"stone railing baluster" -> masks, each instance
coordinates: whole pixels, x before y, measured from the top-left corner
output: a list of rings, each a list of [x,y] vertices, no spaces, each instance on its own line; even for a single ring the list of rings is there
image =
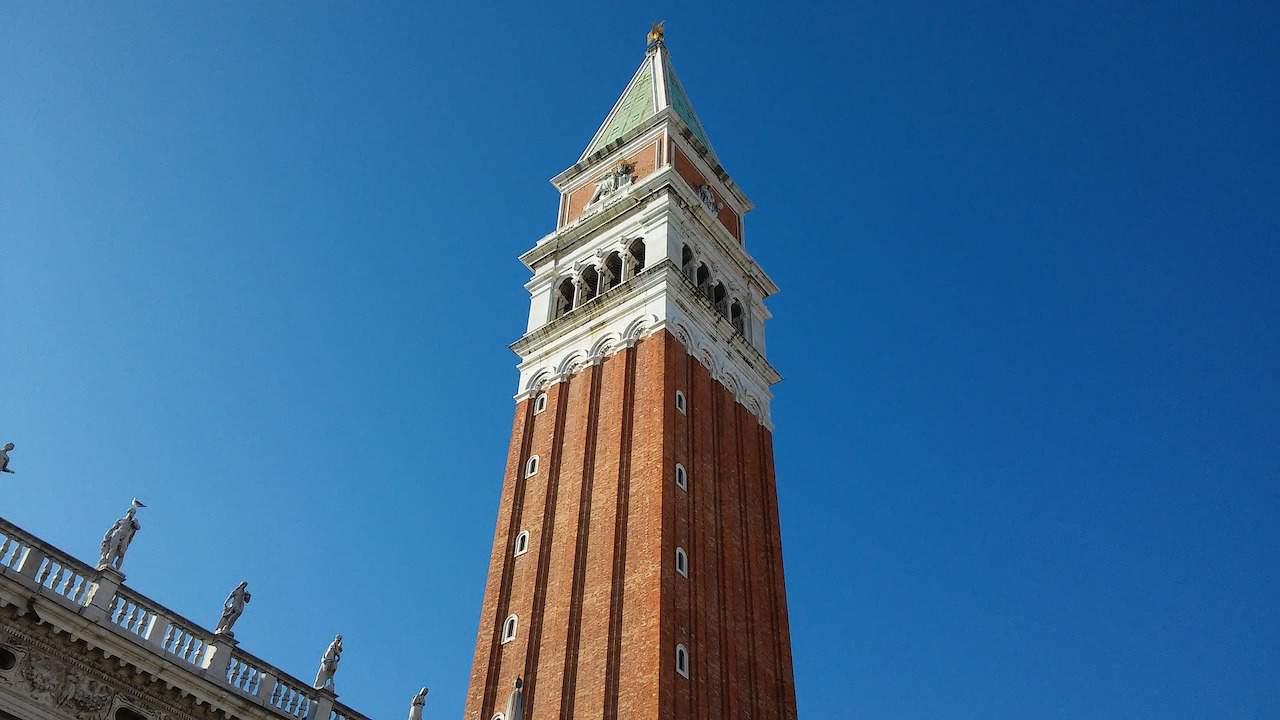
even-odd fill
[[[278,670],[261,660],[242,652],[233,638],[213,633],[124,586],[124,575],[111,567],[93,568],[0,518],[0,581],[24,586],[32,596],[58,603],[60,612],[78,613],[84,620],[102,626],[146,652],[172,663],[173,671],[196,674],[265,708],[278,720],[368,720],[337,702],[335,693],[313,689],[309,683]]]

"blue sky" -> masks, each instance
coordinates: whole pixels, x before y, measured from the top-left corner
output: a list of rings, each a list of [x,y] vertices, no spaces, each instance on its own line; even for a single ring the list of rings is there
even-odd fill
[[[1279,12],[1270,3],[847,3],[734,4],[235,3],[7,4],[0,9],[0,440],[16,441],[15,475],[0,479],[2,515],[85,558],[134,493],[150,503],[126,567],[131,585],[212,626],[224,595],[243,577],[255,596],[236,633],[246,648],[307,679],[334,631],[348,640],[337,684],[343,700],[379,719],[400,717],[419,684],[431,685],[428,719],[461,715],[510,422],[516,360],[504,346],[521,334],[527,307],[518,255],[553,226],[557,197],[546,181],[575,160],[640,60],[649,21],[665,18],[674,62],[726,167],[759,207],[747,220],[747,247],[783,289],[770,303],[769,356],[783,374],[773,412],[800,714],[858,718],[1259,718],[1280,716],[1280,378],[1280,216]]]

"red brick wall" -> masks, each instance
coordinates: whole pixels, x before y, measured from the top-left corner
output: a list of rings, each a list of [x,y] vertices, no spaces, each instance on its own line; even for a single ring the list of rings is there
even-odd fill
[[[581,216],[595,191],[597,181],[616,168],[618,163],[614,162],[598,171],[592,179],[563,197],[561,226],[570,224]],[[626,162],[633,165],[633,182],[639,182],[654,172],[658,165],[659,157],[659,140],[653,142],[625,157]]]
[[[487,720],[502,709],[517,674],[525,677],[527,716],[536,720],[568,718],[659,720],[735,717],[794,719],[796,712],[780,548],[770,433],[665,330],[548,389],[548,410],[534,416],[531,400],[517,404],[466,708],[467,720]],[[692,675],[688,680],[675,673],[675,643],[689,647]],[[520,617],[516,640],[499,645],[501,623],[513,612]],[[678,576],[673,562],[677,545],[689,553],[690,577]],[[673,469],[678,461],[689,471],[689,491],[676,489]],[[529,552],[512,558],[515,535],[530,530]],[[533,454],[541,456],[538,475],[523,479],[524,462]],[[688,415],[673,408],[676,389],[688,397]]]
[[[676,170],[691,187],[696,190],[707,182],[694,165],[678,148],[674,148],[673,163]],[[720,223],[737,239],[741,241],[741,229],[739,216],[725,203],[722,195],[713,189],[713,194],[721,206],[718,216]]]

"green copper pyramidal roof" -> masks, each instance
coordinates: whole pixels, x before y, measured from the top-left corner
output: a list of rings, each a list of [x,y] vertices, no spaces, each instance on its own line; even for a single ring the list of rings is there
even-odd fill
[[[661,41],[651,46],[645,58],[580,159],[584,159],[647,121],[662,110],[670,107],[698,140],[710,151],[711,146],[707,135],[670,63],[669,54]]]

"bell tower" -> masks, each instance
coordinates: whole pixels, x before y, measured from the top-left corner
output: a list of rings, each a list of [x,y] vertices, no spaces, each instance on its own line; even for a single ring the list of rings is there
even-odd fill
[[[551,180],[561,195],[556,228],[520,257],[532,274],[527,332],[510,347],[520,357],[515,413],[466,706],[466,720],[743,718],[793,720],[796,709],[773,458],[770,387],[781,379],[765,356],[766,299],[778,289],[745,249],[743,217],[753,206],[725,171],[671,64],[661,26],[654,26],[639,67],[576,163]]]

